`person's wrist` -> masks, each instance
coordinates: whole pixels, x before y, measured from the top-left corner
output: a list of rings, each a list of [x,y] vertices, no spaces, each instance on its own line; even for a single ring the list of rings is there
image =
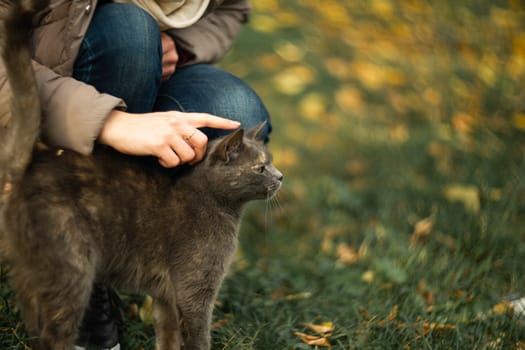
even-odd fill
[[[106,119],[100,131],[97,141],[102,144],[106,145],[111,146],[113,142],[112,141],[115,137],[115,133],[118,129],[117,126],[119,123],[127,114],[126,112],[120,110],[114,109],[110,113]]]

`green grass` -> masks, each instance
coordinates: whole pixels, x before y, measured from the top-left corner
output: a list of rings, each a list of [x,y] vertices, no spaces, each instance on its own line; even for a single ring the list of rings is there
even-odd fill
[[[262,97],[273,117],[272,148],[277,166],[285,173],[284,187],[275,202],[250,204],[243,221],[239,252],[220,293],[214,315],[213,349],[314,349],[293,332],[315,334],[305,325],[331,322],[333,330],[326,338],[334,349],[525,349],[525,320],[512,313],[503,301],[510,296],[525,297],[525,56],[525,14],[519,1],[384,1],[356,2],[272,1],[255,1],[253,18],[222,65],[250,83]],[[0,290],[0,349],[23,349],[24,334],[3,274]],[[153,349],[151,325],[144,325],[127,304],[141,303],[141,298],[124,298],[124,343],[128,349]]]

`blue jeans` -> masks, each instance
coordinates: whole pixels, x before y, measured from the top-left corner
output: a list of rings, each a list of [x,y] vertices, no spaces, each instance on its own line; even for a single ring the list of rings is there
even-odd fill
[[[142,113],[174,110],[186,112],[203,112],[239,121],[247,130],[263,121],[268,121],[265,142],[271,129],[268,112],[257,94],[243,81],[227,72],[207,64],[200,64],[178,67],[169,80],[161,82],[162,62],[162,49],[158,25],[150,15],[138,7],[130,4],[105,3],[98,6],[83,42],[74,67],[73,77],[94,86],[97,90],[123,99],[128,107],[127,111],[131,113]],[[202,129],[211,139],[227,132],[215,129]]]

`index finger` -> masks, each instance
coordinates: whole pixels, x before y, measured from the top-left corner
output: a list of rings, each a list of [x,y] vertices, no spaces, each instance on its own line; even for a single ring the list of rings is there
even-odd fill
[[[225,118],[216,116],[210,114],[204,113],[185,113],[185,117],[190,125],[196,128],[207,127],[222,129],[235,129],[240,126],[240,122]]]

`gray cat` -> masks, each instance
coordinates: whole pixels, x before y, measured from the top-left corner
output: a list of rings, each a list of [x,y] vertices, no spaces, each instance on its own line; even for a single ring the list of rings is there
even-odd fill
[[[154,321],[157,350],[188,349],[210,349],[210,327],[213,303],[236,247],[238,228],[243,207],[250,200],[271,198],[280,188],[283,175],[271,164],[271,155],[258,138],[264,124],[245,133],[241,129],[209,143],[206,157],[198,165],[167,171],[149,158],[128,157],[106,148],[96,150],[92,156],[83,156],[67,150],[48,149],[34,150],[38,136],[40,119],[39,105],[28,45],[33,17],[48,4],[42,0],[18,0],[12,2],[9,14],[2,18],[2,55],[13,96],[11,106],[12,117],[9,127],[0,129],[0,248],[11,268],[10,277],[27,331],[35,338],[34,349],[71,350],[91,292],[94,281],[106,282],[122,290],[149,293],[154,299]]]

